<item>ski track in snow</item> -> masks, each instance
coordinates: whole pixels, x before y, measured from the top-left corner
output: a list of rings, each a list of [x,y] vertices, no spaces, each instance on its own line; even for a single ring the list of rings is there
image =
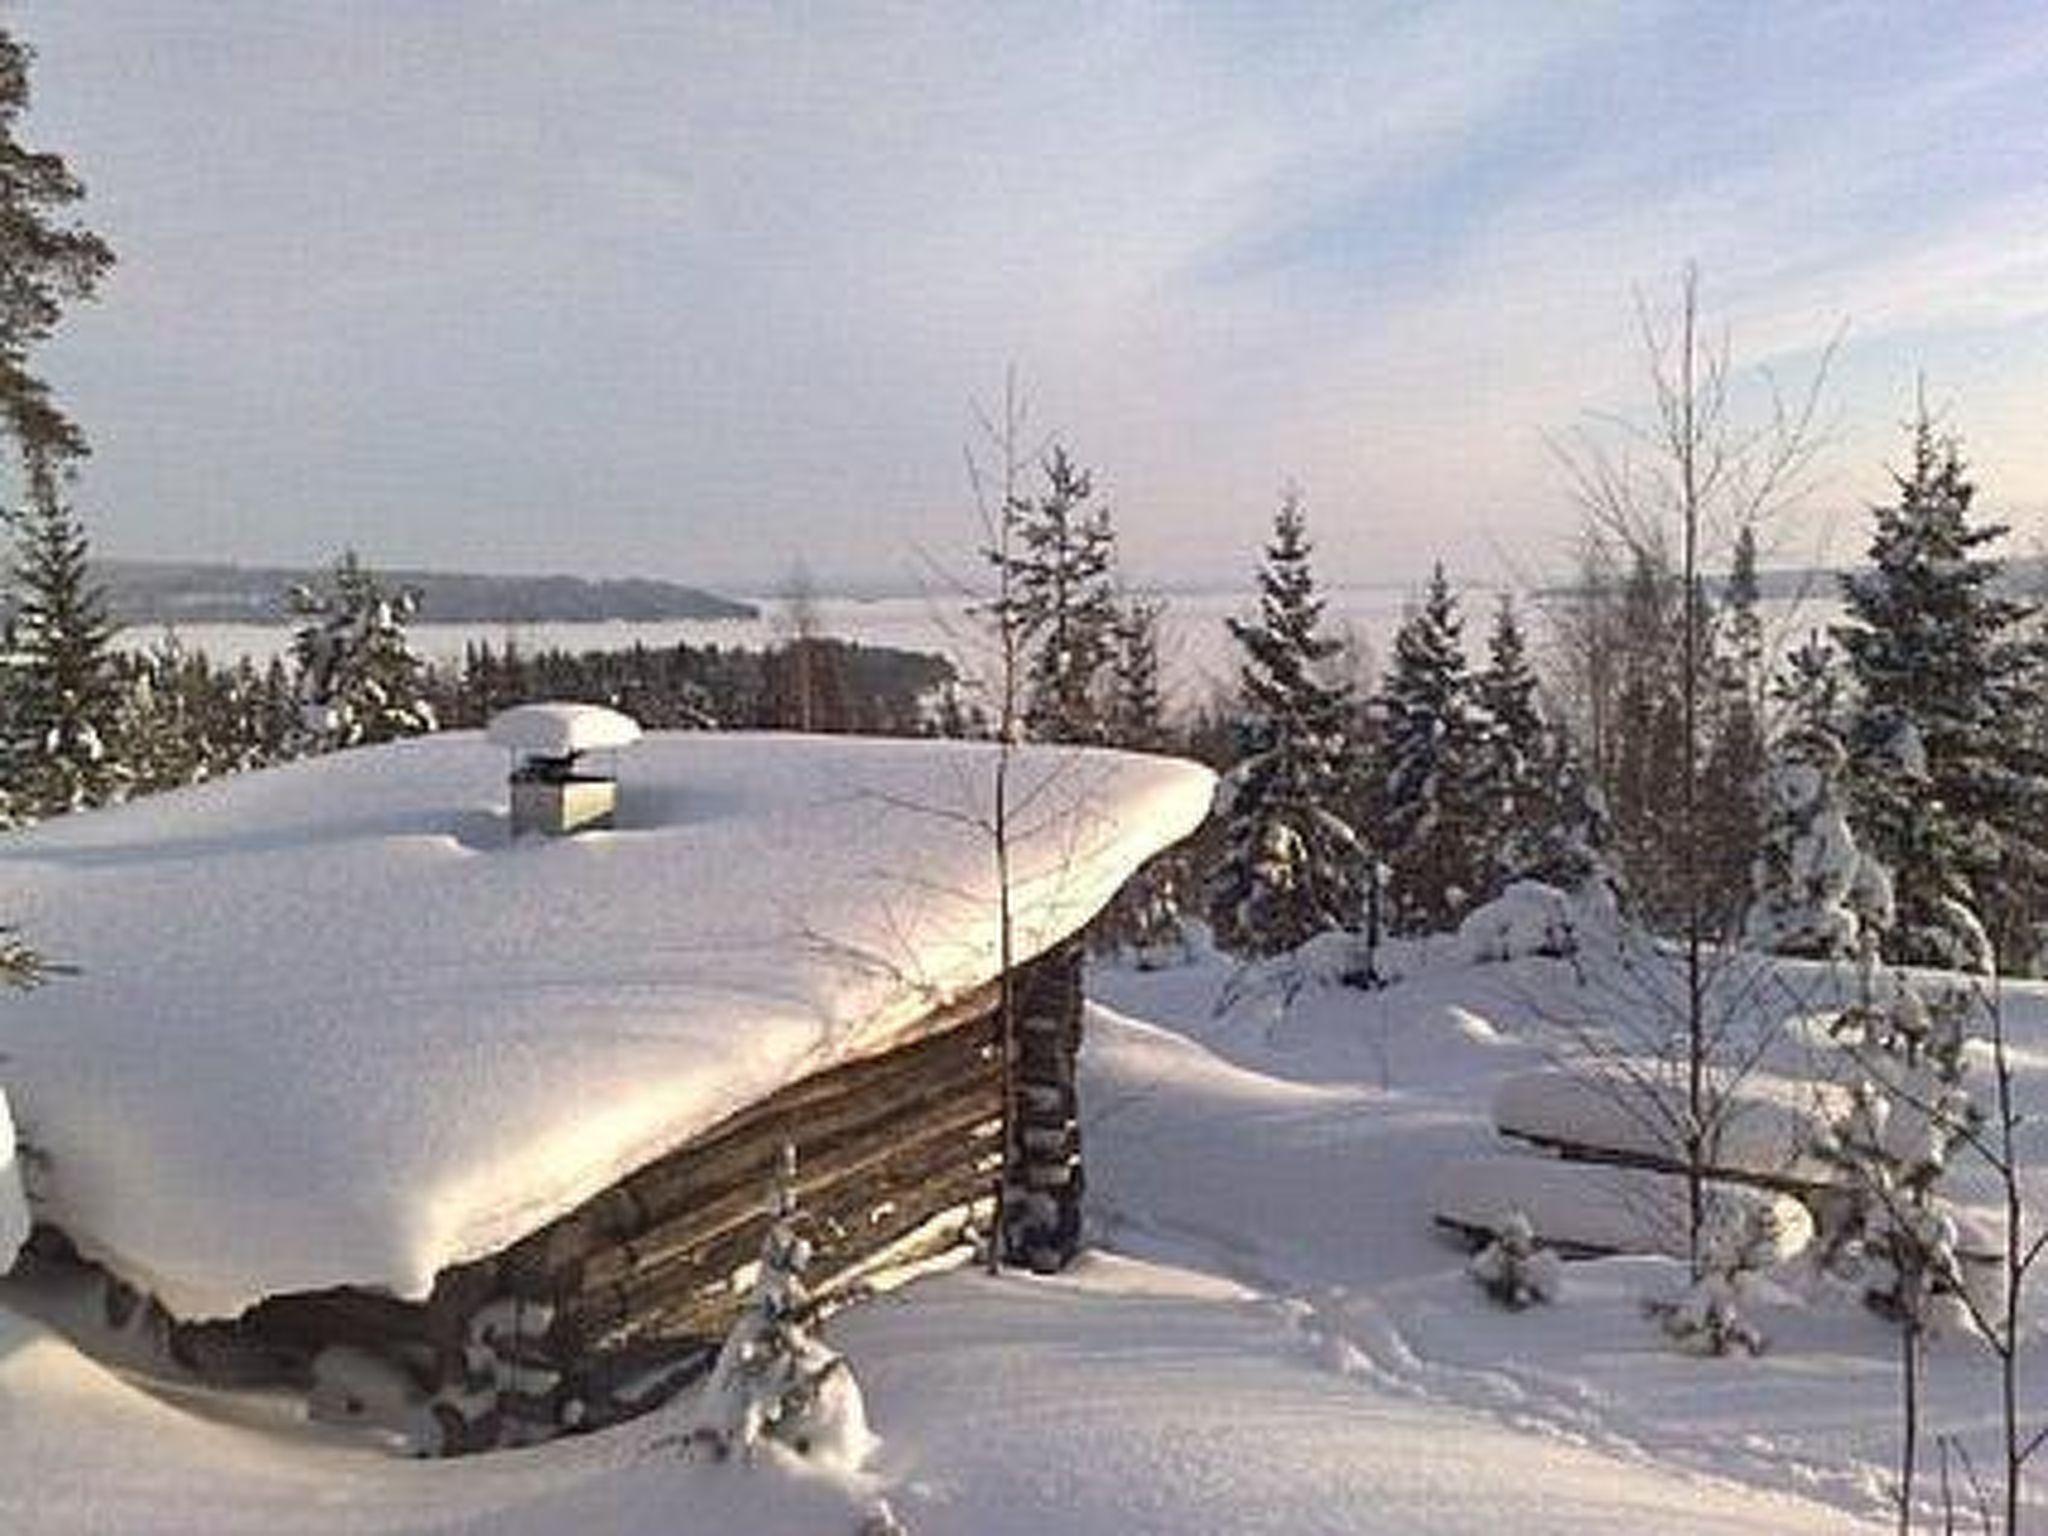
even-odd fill
[[[1622,1411],[1610,1396],[1584,1383],[1562,1380],[1503,1363],[1481,1367],[1423,1356],[1383,1305],[1369,1295],[1336,1288],[1304,1290],[1291,1283],[1282,1257],[1237,1234],[1205,1230],[1197,1223],[1158,1221],[1104,1204],[1094,1210],[1107,1248],[1124,1249],[1118,1238],[1136,1236],[1150,1256],[1224,1276],[1262,1295],[1259,1304],[1298,1333],[1319,1367],[1404,1397],[1484,1414],[1504,1427],[1541,1435],[1643,1466],[1680,1466],[1703,1477],[1756,1490],[1800,1494],[1859,1517],[1885,1517],[1893,1511],[1874,1468],[1847,1469],[1790,1454],[1760,1435],[1745,1436],[1734,1450]]]

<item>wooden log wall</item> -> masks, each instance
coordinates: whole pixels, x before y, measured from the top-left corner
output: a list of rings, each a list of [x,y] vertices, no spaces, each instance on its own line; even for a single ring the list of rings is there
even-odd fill
[[[425,1304],[347,1288],[269,1299],[234,1323],[178,1327],[175,1344],[188,1359],[288,1358],[308,1377],[320,1352],[338,1345],[375,1353],[402,1368],[431,1412],[441,1451],[529,1441],[640,1411],[705,1368],[742,1304],[768,1223],[766,1195],[785,1143],[796,1147],[799,1224],[815,1251],[808,1277],[816,1294],[832,1298],[875,1262],[899,1263],[986,1240],[999,1173],[1003,1184],[1003,1246],[1010,1261],[1042,1271],[1060,1268],[1079,1248],[1082,1186],[1075,1072],[1081,1025],[1080,951],[1070,944],[1016,972],[1011,1115],[1005,1156],[998,992],[993,986],[933,1018],[902,1047],[806,1077],[765,1098],[494,1256],[442,1272]]]

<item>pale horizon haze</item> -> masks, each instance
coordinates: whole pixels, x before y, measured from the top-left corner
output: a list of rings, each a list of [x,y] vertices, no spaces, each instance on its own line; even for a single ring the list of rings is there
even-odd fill
[[[24,142],[62,153],[89,188],[78,214],[120,257],[97,303],[76,306],[37,363],[95,444],[75,500],[104,555],[314,564],[351,545],[376,566],[656,576],[733,590],[774,590],[800,560],[821,584],[914,582],[930,560],[970,570],[978,536],[962,453],[1013,365],[1039,429],[1096,470],[1138,585],[1234,581],[1249,575],[1283,485],[1303,488],[1322,573],[1333,583],[1416,583],[1439,558],[1463,581],[1516,581],[1562,568],[1578,517],[1546,439],[1645,401],[1635,296],[1666,304],[1690,261],[1741,367],[1799,382],[1840,330],[1825,407],[1832,440],[1808,521],[1779,540],[1788,560],[1856,555],[1920,378],[1965,447],[1985,513],[2014,523],[2013,555],[2040,549],[2048,517],[2048,11],[2034,5],[1442,4],[787,6],[367,0],[344,4],[17,0],[7,25],[37,51]]]

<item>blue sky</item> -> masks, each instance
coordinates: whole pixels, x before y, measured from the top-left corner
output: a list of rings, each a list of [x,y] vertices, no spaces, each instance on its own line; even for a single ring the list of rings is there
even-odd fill
[[[1988,509],[2010,516],[2030,546],[2048,527],[2048,14],[2036,5],[1446,4],[697,6],[600,0],[563,3],[16,0],[9,23],[39,50],[28,138],[62,150],[90,185],[87,215],[122,255],[101,302],[76,314],[44,361],[97,445],[78,498],[103,548],[128,554],[312,561],[352,543],[375,563],[666,575],[734,586],[775,585],[799,557],[821,576],[893,577],[966,554],[976,534],[961,456],[973,413],[1015,364],[1040,427],[1061,435],[1112,496],[1135,580],[1230,579],[1248,570],[1282,484],[1299,482],[1332,579],[1414,582],[1437,557],[1477,581],[1556,566],[1577,518],[1545,440],[1644,397],[1632,305],[1669,296],[1691,260],[1740,363],[1797,379],[1844,324],[1826,403],[1833,444],[1797,550],[1828,520],[1851,551],[1920,372],[1965,439]]]

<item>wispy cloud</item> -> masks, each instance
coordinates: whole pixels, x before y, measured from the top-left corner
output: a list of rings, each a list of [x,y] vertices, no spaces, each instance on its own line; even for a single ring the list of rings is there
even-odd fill
[[[771,579],[801,553],[820,571],[908,564],[907,550],[972,540],[957,459],[970,396],[992,390],[1009,362],[1116,495],[1134,566],[1169,575],[1243,568],[1283,479],[1304,481],[1332,569],[1405,580],[1438,555],[1483,571],[1500,548],[1539,564],[1571,520],[1541,435],[1634,389],[1630,297],[1699,259],[1746,355],[1793,365],[1846,318],[1843,452],[1875,465],[1915,364],[1952,368],[1965,428],[2002,495],[2048,501],[2048,454],[2013,429],[2038,394],[2048,307],[2047,28],[2024,9],[1958,21],[1838,7],[1283,4],[1234,7],[681,7],[644,3],[165,7],[134,0],[80,8],[23,0],[15,24],[42,48],[33,130],[76,160],[125,262],[99,313],[78,317],[52,364],[101,445],[87,500],[116,548],[307,557],[349,540],[387,560],[651,569],[728,581]]]

